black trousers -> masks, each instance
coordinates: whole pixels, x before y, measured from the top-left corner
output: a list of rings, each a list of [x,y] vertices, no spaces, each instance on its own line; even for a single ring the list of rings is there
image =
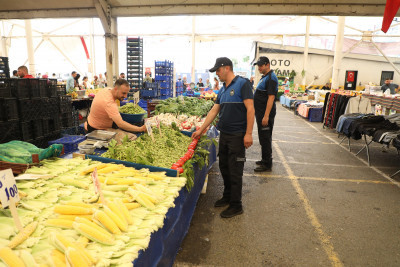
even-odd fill
[[[218,153],[219,159],[219,165],[220,171],[222,175],[224,183],[224,188],[223,197],[230,200],[230,206],[241,207],[242,203],[241,201],[242,191],[242,180],[244,164],[246,160],[245,155],[245,149],[243,140],[245,133],[241,134],[229,134],[221,132],[219,143],[219,149]]]
[[[272,133],[274,124],[275,114],[275,110],[272,110],[269,119],[268,126],[263,128],[262,124],[262,120],[264,116],[268,99],[268,94],[264,91],[256,90],[254,97],[255,114],[258,131],[259,141],[261,148],[261,154],[263,163],[268,166],[272,164]]]

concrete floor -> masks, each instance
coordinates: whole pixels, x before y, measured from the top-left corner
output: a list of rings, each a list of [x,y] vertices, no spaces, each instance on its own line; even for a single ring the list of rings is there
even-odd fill
[[[244,214],[230,219],[222,219],[218,214],[225,208],[214,208],[213,203],[222,196],[223,184],[217,161],[209,173],[207,191],[205,195],[201,195],[187,235],[176,258],[174,266],[340,266],[400,266],[400,174],[392,179],[388,176],[400,168],[399,157],[393,147],[385,151],[380,144],[372,143],[371,148],[371,167],[367,166],[365,150],[357,157],[353,153],[363,147],[363,140],[357,141],[351,140],[352,153],[348,151],[347,142],[339,146],[340,139],[333,130],[323,129],[321,123],[311,123],[295,115],[277,102],[278,112],[273,134],[274,166],[272,172],[254,174],[255,163],[260,157],[260,149],[255,125],[253,133],[254,145],[247,151],[243,182],[243,198]]]

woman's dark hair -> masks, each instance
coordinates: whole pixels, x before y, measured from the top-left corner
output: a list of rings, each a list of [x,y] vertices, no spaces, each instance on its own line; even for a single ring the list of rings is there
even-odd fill
[[[80,78],[80,74],[77,74],[75,78],[75,80],[78,80]]]
[[[85,76],[84,75],[83,80],[88,79],[88,78],[89,77]]]

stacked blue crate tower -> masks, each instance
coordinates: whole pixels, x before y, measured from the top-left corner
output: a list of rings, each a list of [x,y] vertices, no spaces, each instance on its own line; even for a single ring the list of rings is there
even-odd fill
[[[164,61],[155,61],[155,80],[158,84],[159,93],[160,97],[159,98],[163,100],[173,96],[173,68],[174,70],[173,62],[166,60]]]
[[[59,138],[63,127],[68,128],[72,127],[74,123],[72,106],[70,96],[57,96],[57,80],[53,79],[14,79],[0,78],[0,132],[2,133],[0,137],[0,143],[7,142],[13,140],[22,140],[34,144],[39,147],[43,148],[47,147],[49,141]]]
[[[133,90],[137,90],[142,89],[143,83],[143,38],[137,37],[127,37],[126,45],[127,49],[127,73],[126,77],[128,82],[129,82],[130,86]]]

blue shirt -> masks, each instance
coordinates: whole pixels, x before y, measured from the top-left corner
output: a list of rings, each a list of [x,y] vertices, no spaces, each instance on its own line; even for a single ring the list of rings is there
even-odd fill
[[[221,132],[228,133],[245,133],[247,126],[247,109],[245,106],[243,101],[247,99],[253,99],[253,95],[252,88],[251,84],[249,80],[241,77],[237,75],[228,86],[224,83],[218,94],[217,99],[215,103],[220,105],[219,119],[217,127]]]
[[[276,100],[278,89],[278,79],[273,70],[270,70],[267,74],[262,76],[256,88],[256,90],[263,91],[267,91],[265,92],[269,95],[275,95],[275,100]],[[275,117],[276,113],[276,105],[274,100],[274,102],[271,111],[268,118],[272,119]]]
[[[66,82],[66,92],[69,93],[73,91],[75,86],[74,85],[74,79],[71,75],[70,78],[69,76]]]

